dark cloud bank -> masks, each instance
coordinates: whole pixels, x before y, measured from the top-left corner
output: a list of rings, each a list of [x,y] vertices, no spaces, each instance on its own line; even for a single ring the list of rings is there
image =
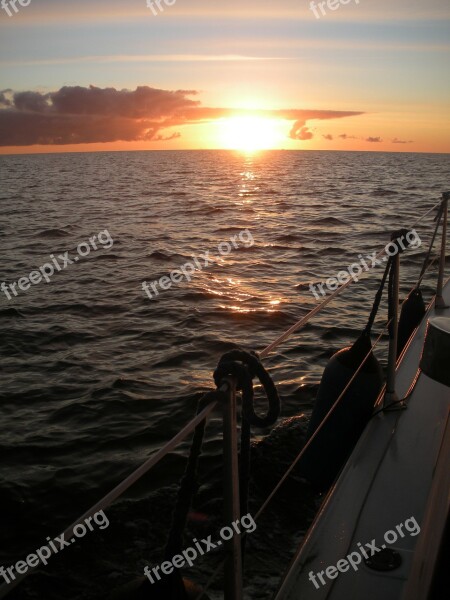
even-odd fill
[[[73,86],[62,88],[56,92],[42,93],[31,91],[15,92],[8,90],[0,91],[0,146],[56,145],[123,141],[157,141],[179,137],[179,133],[167,132],[171,128],[188,124],[193,124],[238,114],[248,114],[289,120],[294,122],[289,134],[293,140],[310,140],[314,135],[307,125],[310,120],[326,120],[361,115],[363,112],[351,111],[313,110],[294,109],[247,111],[224,108],[202,107],[200,102],[191,98],[198,93],[192,90],[169,91],[142,86],[133,91],[107,88]]]

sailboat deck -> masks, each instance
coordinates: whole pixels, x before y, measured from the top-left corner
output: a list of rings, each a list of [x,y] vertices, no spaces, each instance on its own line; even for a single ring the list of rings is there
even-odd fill
[[[328,495],[276,596],[276,600],[322,600],[326,599],[343,600],[401,600],[404,593],[405,583],[410,576],[416,542],[425,534],[412,535],[403,527],[404,537],[399,534],[397,526],[412,518],[423,526],[437,461],[444,437],[450,435],[448,419],[450,400],[449,388],[431,379],[421,371],[414,389],[407,401],[407,409],[381,412],[374,416],[359,441],[336,483]],[[401,565],[392,571],[375,571],[365,565],[363,558],[355,569],[350,566],[346,572],[328,570],[335,578],[330,578],[323,572],[351,553],[359,551],[358,542],[370,553],[365,544],[375,539],[378,548],[385,543],[384,536],[389,530],[397,533],[398,540],[388,547],[397,551],[401,558]],[[400,399],[405,397],[417,374],[428,318],[435,316],[450,316],[450,308],[438,309],[431,307],[401,356],[397,368],[396,391]],[[446,304],[450,306],[450,283],[446,284],[443,296]],[[311,570],[313,574],[322,573],[324,584],[316,576],[315,583],[310,578]]]

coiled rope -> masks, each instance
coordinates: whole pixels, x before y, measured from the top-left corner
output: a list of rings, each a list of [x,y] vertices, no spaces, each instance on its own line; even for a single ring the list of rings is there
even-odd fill
[[[222,356],[214,373],[214,380],[217,386],[226,376],[234,376],[237,381],[237,391],[242,390],[242,414],[241,437],[239,465],[240,503],[241,514],[247,514],[248,508],[251,452],[251,426],[262,428],[272,426],[279,417],[281,408],[280,399],[275,385],[271,377],[262,364],[257,354],[239,349],[235,349]],[[254,406],[254,394],[253,381],[255,377],[259,380],[264,390],[268,403],[268,409],[266,415],[262,417],[256,414]],[[245,550],[245,538],[242,538],[242,549]]]
[[[218,390],[226,377],[231,376],[236,378],[238,390],[242,390],[242,411],[241,448],[239,466],[239,473],[241,497],[240,502],[241,514],[248,513],[248,490],[250,470],[250,426],[265,427],[273,425],[280,414],[280,400],[274,383],[270,375],[264,368],[256,354],[236,349],[223,355],[214,373],[214,380]],[[164,554],[164,560],[171,560],[174,555],[181,554],[183,547],[183,536],[186,526],[189,511],[198,489],[198,464],[203,442],[206,423],[205,418],[195,428],[186,468],[179,487],[175,506],[172,517],[172,524]],[[179,568],[175,568],[171,575],[153,585],[146,579],[140,588],[142,593],[159,591],[169,597],[185,597],[184,585]],[[254,399],[253,380],[257,376],[265,391],[269,405],[267,413],[263,418],[257,415],[254,408]],[[205,394],[199,402],[197,411],[199,415],[212,402],[224,401],[225,397],[214,390]],[[244,538],[242,544],[244,550]]]

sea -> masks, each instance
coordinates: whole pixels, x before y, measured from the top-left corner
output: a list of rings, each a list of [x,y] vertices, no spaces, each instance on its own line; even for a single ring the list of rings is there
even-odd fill
[[[322,301],[311,289],[385,246],[394,230],[414,228],[422,245],[401,255],[401,298],[415,285],[434,230],[434,206],[449,187],[449,155],[370,152],[273,151],[246,153],[230,151],[152,151],[21,155],[1,156],[0,289],[1,384],[0,565],[7,568],[49,542],[147,459],[194,417],[201,393],[214,388],[213,373],[222,354],[237,346],[258,353]],[[159,565],[171,522],[171,515],[190,444],[189,438],[104,511],[110,525],[96,528],[48,560],[12,591],[8,598],[58,600],[106,598],[124,584],[142,576],[144,567]],[[309,418],[324,367],[332,354],[355,340],[366,324],[384,268],[381,264],[365,273],[302,328],[263,360],[279,391],[283,407],[275,438],[269,430],[253,430],[254,453],[262,446],[258,472],[250,486],[250,505],[253,515],[269,491],[262,480],[278,471],[284,419]],[[321,500],[291,483],[280,489],[254,533],[248,535],[244,574],[245,598],[260,600],[271,598]],[[216,410],[208,422],[199,468],[200,490],[189,517],[186,541],[214,534],[223,525],[220,472],[222,460],[221,414]],[[204,586],[221,559],[220,552],[203,556],[183,574]],[[430,301],[437,276],[434,264],[422,282],[425,300]],[[376,336],[384,330],[387,309],[384,296],[373,330]],[[207,591],[211,599],[222,598],[220,572]],[[382,365],[386,364],[386,333],[375,351]],[[262,415],[268,408],[258,385],[255,406]]]

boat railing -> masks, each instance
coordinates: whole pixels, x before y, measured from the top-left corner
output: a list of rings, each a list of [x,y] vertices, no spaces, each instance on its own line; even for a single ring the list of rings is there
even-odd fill
[[[393,259],[393,267],[392,298],[390,299],[391,319],[389,326],[389,346],[386,385],[384,399],[384,406],[395,404],[402,404],[402,401],[398,399],[395,389],[396,377],[396,371],[398,356],[397,350],[398,344],[398,333],[399,321],[398,317],[399,305],[400,265],[400,259],[401,253],[397,252]],[[443,290],[445,269],[446,253],[447,231],[448,203],[450,196],[450,192],[444,193],[438,209],[436,229],[436,233],[442,219],[442,231],[437,282],[435,300],[435,307],[439,309],[447,307],[443,298]],[[430,253],[429,252],[425,261],[426,263]],[[423,276],[423,269],[420,279],[421,280]]]
[[[445,192],[443,196],[441,207],[441,212],[443,220],[442,225],[441,252],[440,251],[439,267],[437,288],[436,295],[436,303],[435,301],[436,308],[445,308],[445,303],[443,299],[443,293],[444,277],[446,257],[447,224],[448,222],[448,205],[450,197],[450,192]]]

